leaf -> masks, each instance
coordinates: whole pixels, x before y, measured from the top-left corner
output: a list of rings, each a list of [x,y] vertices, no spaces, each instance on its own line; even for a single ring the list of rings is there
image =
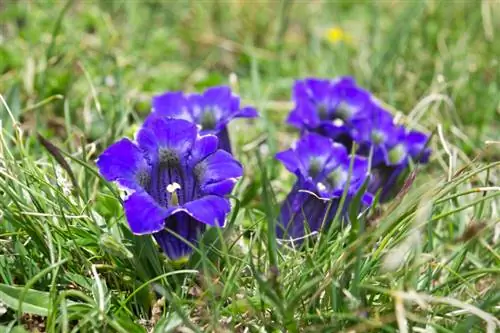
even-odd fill
[[[156,325],[154,331],[154,333],[167,333],[174,332],[174,330],[183,324],[183,320],[182,319],[176,312],[172,313],[172,314],[162,318],[159,321]]]
[[[42,145],[55,159],[59,164],[67,173],[71,181],[74,188],[79,190],[79,186],[75,176],[70,166],[62,154],[60,149],[49,141],[39,134],[37,135],[38,140]]]
[[[14,82],[4,95],[6,103],[9,108],[14,119],[12,119],[10,114],[7,111],[2,103],[0,103],[0,121],[2,121],[3,127],[7,133],[13,134],[13,121],[18,122],[21,112],[21,106],[20,85],[18,82]],[[0,62],[2,60],[0,55]]]
[[[120,316],[118,316],[114,318],[114,323],[111,323],[111,327],[112,326],[116,328],[120,328],[126,332],[142,333],[146,333],[146,328],[135,322],[134,322],[132,318],[128,317]]]
[[[21,326],[17,326],[13,327],[5,326],[0,325],[0,333],[29,333]]]
[[[92,290],[92,280],[82,275],[74,273],[68,272],[66,274],[67,277],[67,281],[71,283],[71,282],[76,284],[88,291]]]
[[[25,293],[23,304],[22,303],[23,312],[43,316],[47,316],[49,311],[50,301],[50,295],[48,292],[44,292],[30,289]],[[23,293],[24,287],[5,285],[7,284],[0,284],[0,300],[13,310],[17,310],[19,307],[19,299],[22,293]]]

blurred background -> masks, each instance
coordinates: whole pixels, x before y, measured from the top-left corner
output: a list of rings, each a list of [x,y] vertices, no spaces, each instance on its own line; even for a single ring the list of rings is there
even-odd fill
[[[148,111],[151,95],[168,90],[200,90],[208,86],[229,83],[230,72],[237,75],[239,92],[246,102],[258,106],[266,121],[260,130],[269,131],[272,126],[287,129],[281,124],[290,108],[290,91],[294,79],[307,76],[331,77],[341,75],[351,75],[397,112],[408,115],[408,122],[434,130],[437,123],[441,123],[450,141],[468,156],[486,140],[498,139],[500,113],[499,109],[500,1],[259,1],[46,1],[8,1],[0,1],[0,90],[13,114],[27,130],[35,129],[72,145],[81,135],[89,142],[95,141],[106,144],[130,130],[129,125],[142,119]],[[0,113],[4,128],[11,126],[11,119],[1,105]]]
[[[234,227],[224,229],[232,250],[222,262],[220,270],[190,278],[171,276],[172,295],[184,295],[168,311],[191,307],[190,319],[201,326],[210,323],[231,328],[224,332],[250,332],[244,327],[275,327],[268,332],[282,331],[279,308],[288,307],[283,321],[312,332],[333,332],[348,327],[360,333],[364,324],[374,324],[374,331],[396,331],[396,316],[407,300],[408,319],[422,331],[482,332],[486,326],[469,308],[489,312],[498,319],[498,239],[498,166],[487,162],[500,161],[499,144],[485,144],[500,139],[500,0],[382,1],[215,0],[211,1],[30,1],[0,0],[0,233],[0,286],[18,285],[23,295],[32,286],[49,319],[40,323],[58,332],[78,322],[84,332],[113,331],[112,327],[127,327],[117,332],[152,332],[158,293],[166,295],[171,291],[149,292],[149,283],[178,269],[162,259],[150,238],[133,236],[128,229],[116,189],[98,176],[94,162],[101,151],[122,136],[132,137],[150,110],[151,96],[169,90],[199,91],[213,85],[230,84],[246,103],[259,109],[262,118],[231,123],[232,146],[248,177],[243,177],[235,190]],[[294,179],[273,157],[278,150],[287,149],[298,133],[283,122],[292,107],[291,90],[295,79],[307,77],[332,77],[350,75],[382,101],[404,125],[431,134],[432,162],[423,168],[406,199],[376,211],[367,222],[374,233],[338,232],[312,257],[289,251],[276,269],[274,238],[266,229],[278,205],[292,187]],[[38,317],[19,318],[0,304],[0,329],[16,322],[32,328]],[[73,298],[80,291],[82,303],[63,311],[56,289]],[[389,253],[404,267],[394,272],[382,273],[384,253]],[[439,299],[433,308],[423,307],[420,295],[399,293],[408,288]],[[405,261],[406,247],[414,247],[415,259]],[[205,237],[214,240],[220,229],[213,228]],[[99,292],[99,273],[107,290]],[[413,215],[423,234],[415,232]],[[284,296],[277,296],[277,280]],[[244,323],[239,331],[230,326]],[[270,243],[268,254],[261,246]],[[162,316],[164,327],[171,320]],[[47,139],[37,140],[36,132]],[[463,310],[455,305],[462,300]],[[193,263],[205,258],[203,253]]]

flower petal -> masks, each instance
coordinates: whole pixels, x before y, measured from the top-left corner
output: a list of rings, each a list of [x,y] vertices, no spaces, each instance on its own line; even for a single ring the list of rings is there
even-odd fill
[[[198,131],[196,126],[194,123],[180,119],[172,119],[155,115],[153,112],[146,120],[143,126],[148,129],[154,134],[157,143],[160,148],[172,149],[180,154],[186,154],[192,147],[196,139]]]
[[[136,190],[141,189],[148,174],[149,167],[140,150],[133,142],[126,138],[124,138],[109,146],[99,157],[96,163],[102,176],[108,181],[116,181],[123,186]]]
[[[335,86],[335,84],[352,85],[355,85],[356,83],[355,79],[351,76],[342,76],[336,79],[332,82]]]
[[[225,225],[225,219],[231,208],[230,205],[229,200],[218,196],[213,195],[209,195],[196,200],[192,201],[185,204],[183,206],[184,211],[191,216],[197,220],[208,225],[222,227]]]
[[[158,154],[158,144],[156,138],[154,134],[150,129],[142,127],[138,132],[136,138],[139,147],[143,152],[147,160],[153,165],[157,160]]]
[[[190,162],[192,166],[216,151],[218,146],[218,140],[217,136],[213,135],[205,135],[198,138],[195,142],[191,152],[191,160]]]
[[[295,101],[306,100],[317,102],[325,102],[327,97],[330,90],[331,81],[326,79],[308,78],[296,81],[293,88],[293,97]]]
[[[303,136],[297,143],[296,147],[296,151],[298,156],[301,160],[308,159],[313,156],[318,157],[323,157],[325,161],[331,154],[331,150],[333,145],[333,141],[328,138],[319,135],[314,133],[310,133]]]
[[[353,179],[361,179],[364,181],[368,173],[368,161],[366,158],[359,156],[355,156],[354,159],[353,163],[352,176]],[[349,159],[353,158],[349,155]]]
[[[397,193],[401,190],[402,184],[397,182],[401,176],[405,174],[408,170],[405,165],[399,166],[391,166],[381,165],[371,171],[371,175],[370,182],[368,187],[368,191],[373,194],[375,194],[379,191],[381,191],[380,198],[380,202],[386,202],[390,200],[395,197]]]
[[[217,136],[219,140],[218,141],[219,143],[218,148],[232,154],[231,144],[228,130],[226,126],[225,126],[221,128],[222,129],[218,132]]]
[[[320,231],[323,221],[326,223],[325,227],[331,222],[336,211],[338,200],[332,202],[320,199],[308,193],[300,192],[301,186],[297,183],[287,197],[281,208],[280,217],[276,227],[277,238],[294,239],[299,244],[303,241],[298,239],[305,236],[305,231],[310,230],[311,232]]]
[[[187,96],[187,101],[190,112],[192,114],[194,121],[198,123],[199,124],[200,117],[202,113],[207,106],[204,99],[203,95],[195,93],[194,93]]]
[[[338,141],[336,139],[343,134],[345,134],[349,135],[348,127],[342,124],[336,124],[332,122],[325,121],[321,121],[316,131],[317,133],[330,138],[336,141]]]
[[[236,178],[231,178],[229,179],[223,180],[219,182],[208,184],[202,186],[201,189],[204,194],[211,194],[220,196],[224,196],[228,194],[230,194],[234,187],[236,182]]]
[[[215,153],[209,156],[204,160],[200,163],[203,167],[203,173],[201,176],[201,181],[202,185],[218,182],[225,180],[229,178],[240,178],[243,174],[243,169],[241,165],[238,161],[234,159],[232,155],[222,150],[217,150]]]
[[[338,164],[341,159],[347,156],[346,148],[339,144],[334,142],[330,139],[314,133],[305,134],[297,143],[296,148],[296,155],[304,169],[305,175],[309,173],[312,162],[316,163],[315,167],[318,168],[317,174],[321,173],[325,168],[330,169],[334,164],[333,163]],[[328,172],[329,170],[324,170]]]
[[[320,119],[314,104],[308,100],[301,100],[296,102],[294,109],[290,112],[286,121],[287,123],[300,129],[313,129],[317,127],[320,123]]]
[[[160,115],[178,119],[182,119],[192,121],[192,116],[189,112],[186,99],[183,92],[178,91],[176,92],[167,92],[161,95],[154,96],[152,100],[153,112],[157,113]]]
[[[423,133],[416,131],[412,131],[407,134],[406,139],[407,144],[409,149],[409,153],[412,159],[420,163],[427,163],[429,159],[431,152],[430,148],[426,148],[427,141],[429,140],[429,136]]]
[[[348,76],[336,81],[332,84],[329,96],[331,100],[332,106],[335,110],[336,114],[346,121],[350,121],[353,117],[357,117],[358,114],[370,108],[374,103],[370,93],[366,90],[357,85],[353,79]]]
[[[374,198],[373,194],[367,192],[363,194],[361,199],[363,204],[368,207],[372,205]]]
[[[387,144],[392,144],[399,139],[401,135],[400,130],[393,122],[392,114],[384,109],[377,105],[374,105],[354,117],[351,121],[353,138],[359,143],[368,143],[376,145]]]
[[[217,105],[224,106],[228,109],[230,105],[232,93],[230,88],[227,86],[217,86],[206,89],[203,94],[204,99],[212,105]]]
[[[323,174],[327,175],[333,170],[341,165],[344,169],[348,170],[350,161],[346,148],[342,145],[336,142],[332,142],[330,148],[330,154],[327,160],[325,161],[323,169]]]
[[[276,154],[276,159],[280,161],[285,167],[290,172],[294,173],[301,168],[300,162],[294,150],[293,149],[290,149],[283,151]]]
[[[241,109],[240,110],[237,114],[237,117],[244,118],[254,118],[259,116],[258,112],[255,108],[251,107],[245,107]]]
[[[165,228],[167,228],[153,235],[164,252],[170,259],[175,260],[188,255],[193,252],[192,246],[197,244],[199,238],[206,229],[206,225],[198,221],[183,211],[181,211],[173,215],[166,219]]]
[[[165,223],[165,219],[176,211],[176,208],[167,209],[159,206],[151,196],[144,191],[137,191],[127,198],[124,203],[125,214],[130,228],[134,234],[149,234],[163,230]]]

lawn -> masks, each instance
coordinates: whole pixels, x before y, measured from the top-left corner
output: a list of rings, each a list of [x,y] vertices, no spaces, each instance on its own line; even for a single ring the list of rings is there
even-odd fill
[[[0,4],[0,332],[488,332],[500,331],[500,4],[495,1],[219,1],[6,1]],[[274,230],[281,204],[296,179],[274,156],[299,138],[299,131],[284,122],[293,106],[291,89],[296,79],[311,77],[331,78],[348,75],[354,77],[406,126],[430,134],[431,162],[415,168],[400,194],[390,202],[376,205],[368,214],[346,225],[336,219],[318,241],[296,250],[277,241]],[[234,120],[229,127],[234,155],[245,169],[231,195],[232,208],[225,228],[208,228],[190,258],[169,261],[151,237],[132,234],[122,208],[123,191],[101,177],[95,161],[106,148],[124,136],[132,139],[151,110],[151,97],[166,91],[200,92],[215,85],[228,85],[260,113],[260,118]]]

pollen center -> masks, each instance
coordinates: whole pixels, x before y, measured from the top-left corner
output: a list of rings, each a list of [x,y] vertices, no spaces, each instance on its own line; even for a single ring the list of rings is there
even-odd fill
[[[146,188],[149,186],[150,180],[150,176],[148,172],[146,171],[140,170],[136,175],[136,179],[138,183],[141,187]]]
[[[327,177],[327,181],[330,186],[335,189],[343,187],[347,179],[347,172],[338,168],[330,173]]]
[[[347,103],[343,102],[342,102],[336,107],[335,112],[335,116],[344,121],[347,121],[353,115],[354,111]]]
[[[371,134],[371,139],[372,139],[374,144],[377,145],[382,143],[385,141],[385,137],[384,133],[381,132],[377,130],[373,130]]]
[[[215,129],[216,125],[216,119],[214,114],[214,110],[210,108],[208,108],[203,111],[201,119],[201,125],[203,130],[210,130]]]
[[[328,115],[328,110],[326,105],[322,103],[321,103],[317,105],[317,110],[320,120],[328,120],[329,116]]]
[[[159,152],[159,161],[160,165],[167,166],[171,166],[179,165],[180,163],[179,157],[177,153],[173,150],[169,149],[160,149]]]
[[[398,144],[389,151],[388,156],[389,162],[392,164],[398,164],[402,162],[405,157],[406,153],[407,153],[405,148],[403,144]]]
[[[311,159],[308,172],[311,177],[314,178],[320,174],[322,167],[321,163],[318,159],[312,158],[314,159]]]

